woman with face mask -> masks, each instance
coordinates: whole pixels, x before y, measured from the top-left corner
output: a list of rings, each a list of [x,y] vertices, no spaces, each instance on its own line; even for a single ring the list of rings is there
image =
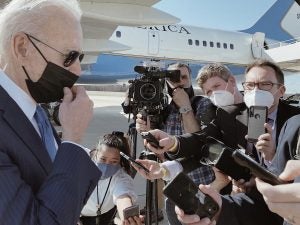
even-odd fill
[[[98,143],[95,149],[90,152],[91,157],[101,171],[102,175],[95,190],[94,190],[87,203],[82,210],[80,220],[83,225],[108,225],[113,224],[115,213],[117,208],[122,224],[128,224],[132,225],[137,224],[141,224],[141,220],[138,216],[130,217],[125,220],[123,214],[123,209],[134,205],[137,199],[137,195],[134,193],[133,184],[133,179],[129,176],[130,172],[130,167],[129,162],[120,157],[120,151],[130,156],[130,150],[127,139],[124,136],[123,132],[115,131],[110,134],[106,134]]]

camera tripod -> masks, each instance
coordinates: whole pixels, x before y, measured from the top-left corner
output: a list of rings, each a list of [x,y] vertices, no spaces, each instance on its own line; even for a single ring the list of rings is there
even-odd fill
[[[157,180],[152,181],[148,180],[146,182],[146,200],[145,221],[145,225],[151,225],[152,223],[152,216],[151,212],[153,208],[154,211],[154,219],[155,225],[158,225],[158,207],[157,186]],[[132,143],[132,157],[136,159],[137,139],[137,131],[134,123],[129,126],[129,130],[128,134]],[[145,159],[153,160],[157,161],[158,159],[154,153],[150,152],[147,150],[143,151],[142,152],[140,158]]]

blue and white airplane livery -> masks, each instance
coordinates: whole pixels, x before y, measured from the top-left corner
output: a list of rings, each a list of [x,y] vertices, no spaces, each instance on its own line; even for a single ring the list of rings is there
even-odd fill
[[[177,24],[180,20],[173,16],[152,7],[155,4],[161,0],[81,0],[80,3],[83,11],[82,22],[84,37],[83,47],[86,55],[82,64],[90,65],[96,62],[99,54],[111,54],[137,57],[161,59],[186,61],[193,63],[219,62],[227,64],[239,65],[243,66],[258,58],[268,58],[280,63],[285,68],[296,70],[300,70],[300,61],[299,56],[300,44],[299,40],[300,34],[300,7],[297,2],[300,2],[300,0],[277,0],[273,5],[251,28],[241,31],[229,31],[188,26]],[[271,51],[279,41],[293,41],[299,41],[292,46],[287,47],[278,51]],[[8,0],[0,0],[0,7]]]
[[[291,42],[300,41],[300,6],[292,0],[277,0],[273,5],[251,28],[241,31],[229,31],[205,28],[187,26],[178,24],[149,26],[129,27],[120,26],[115,30],[109,40],[122,44],[124,48],[127,46],[128,50],[116,51],[109,54],[123,55],[161,59],[182,60],[190,62],[219,62],[227,64],[241,65],[245,65],[257,58],[270,58],[267,54],[269,49],[277,46],[279,41]],[[299,54],[300,45],[297,45],[298,51]],[[297,70],[295,66],[293,64],[293,69]],[[299,55],[296,59],[300,59]]]

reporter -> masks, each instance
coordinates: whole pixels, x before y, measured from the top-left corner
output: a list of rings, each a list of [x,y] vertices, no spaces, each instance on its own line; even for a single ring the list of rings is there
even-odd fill
[[[102,139],[99,140],[95,149],[90,152],[92,158],[102,172],[101,180],[99,180],[96,188],[91,195],[87,203],[84,207],[81,213],[82,215],[80,219],[83,225],[108,225],[113,224],[114,217],[116,212],[116,206],[123,225],[141,225],[141,218],[138,216],[131,217],[127,219],[124,218],[123,211],[126,208],[131,206],[136,203],[137,197],[133,187],[133,179],[129,176],[130,168],[128,161],[120,157],[120,151],[129,156],[130,152],[129,144],[123,132],[115,131],[110,134],[104,135]],[[98,224],[97,221],[101,221]]]

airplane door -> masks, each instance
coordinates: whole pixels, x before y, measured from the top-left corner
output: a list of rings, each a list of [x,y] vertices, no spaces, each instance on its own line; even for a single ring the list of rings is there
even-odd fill
[[[255,59],[260,58],[263,56],[264,44],[265,38],[265,34],[260,32],[257,32],[253,34],[251,48],[253,56]]]
[[[158,31],[150,30],[149,29],[148,36],[148,54],[153,55],[157,55],[159,52],[159,33]]]

